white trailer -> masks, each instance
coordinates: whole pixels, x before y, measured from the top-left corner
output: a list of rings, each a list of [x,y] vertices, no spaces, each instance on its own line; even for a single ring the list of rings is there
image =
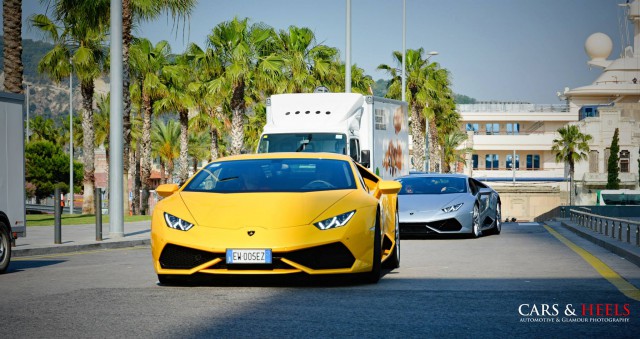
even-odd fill
[[[20,236],[26,236],[25,197],[24,147],[23,111],[24,95],[0,92],[0,273],[4,273],[7,269],[11,258],[11,247],[15,239]]]
[[[347,154],[384,179],[392,179],[409,173],[409,144],[407,102],[352,93],[303,93],[273,95],[267,101],[266,123],[257,149],[257,153],[284,152],[326,152]]]

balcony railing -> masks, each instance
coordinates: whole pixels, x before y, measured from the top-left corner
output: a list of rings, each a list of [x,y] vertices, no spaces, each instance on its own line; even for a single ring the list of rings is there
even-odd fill
[[[583,179],[586,185],[602,185],[608,182],[608,173],[585,173]],[[624,173],[619,173],[618,177],[620,181],[620,184],[625,185],[634,185],[638,180],[636,173],[628,173],[622,172]]]
[[[536,104],[512,102],[482,102],[474,104],[460,104],[456,105],[457,112],[532,112],[569,112],[570,110],[568,104]]]

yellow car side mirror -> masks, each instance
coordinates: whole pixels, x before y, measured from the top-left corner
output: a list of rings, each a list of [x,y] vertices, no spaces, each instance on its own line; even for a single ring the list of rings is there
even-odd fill
[[[176,184],[162,184],[157,187],[155,191],[159,195],[164,198],[165,198],[171,195],[176,192],[179,188],[180,187]]]
[[[400,182],[394,181],[380,180],[377,185],[376,195],[378,199],[380,194],[396,194],[401,190],[402,186]]]

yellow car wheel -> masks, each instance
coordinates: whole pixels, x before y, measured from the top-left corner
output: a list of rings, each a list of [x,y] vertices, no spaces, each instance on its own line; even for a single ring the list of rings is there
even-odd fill
[[[374,230],[375,233],[374,237],[373,252],[372,271],[364,274],[363,281],[366,283],[376,284],[380,280],[381,274],[381,249],[382,245],[381,242],[381,238],[380,216],[381,215],[377,214]]]

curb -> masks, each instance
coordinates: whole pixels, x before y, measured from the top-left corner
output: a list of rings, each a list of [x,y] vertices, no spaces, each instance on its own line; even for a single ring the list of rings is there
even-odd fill
[[[614,253],[619,256],[640,267],[640,256],[632,251],[624,247],[633,246],[629,244],[618,242],[613,242],[607,238],[603,239],[597,235],[599,234],[594,235],[592,232],[586,232],[564,221],[560,221],[560,223],[564,228],[589,241]]]
[[[46,247],[23,249],[12,249],[11,253],[13,257],[22,257],[43,255],[67,253],[85,251],[123,248],[150,245],[150,239],[138,239],[136,240],[130,240],[107,242],[82,244],[74,245],[63,245]]]

